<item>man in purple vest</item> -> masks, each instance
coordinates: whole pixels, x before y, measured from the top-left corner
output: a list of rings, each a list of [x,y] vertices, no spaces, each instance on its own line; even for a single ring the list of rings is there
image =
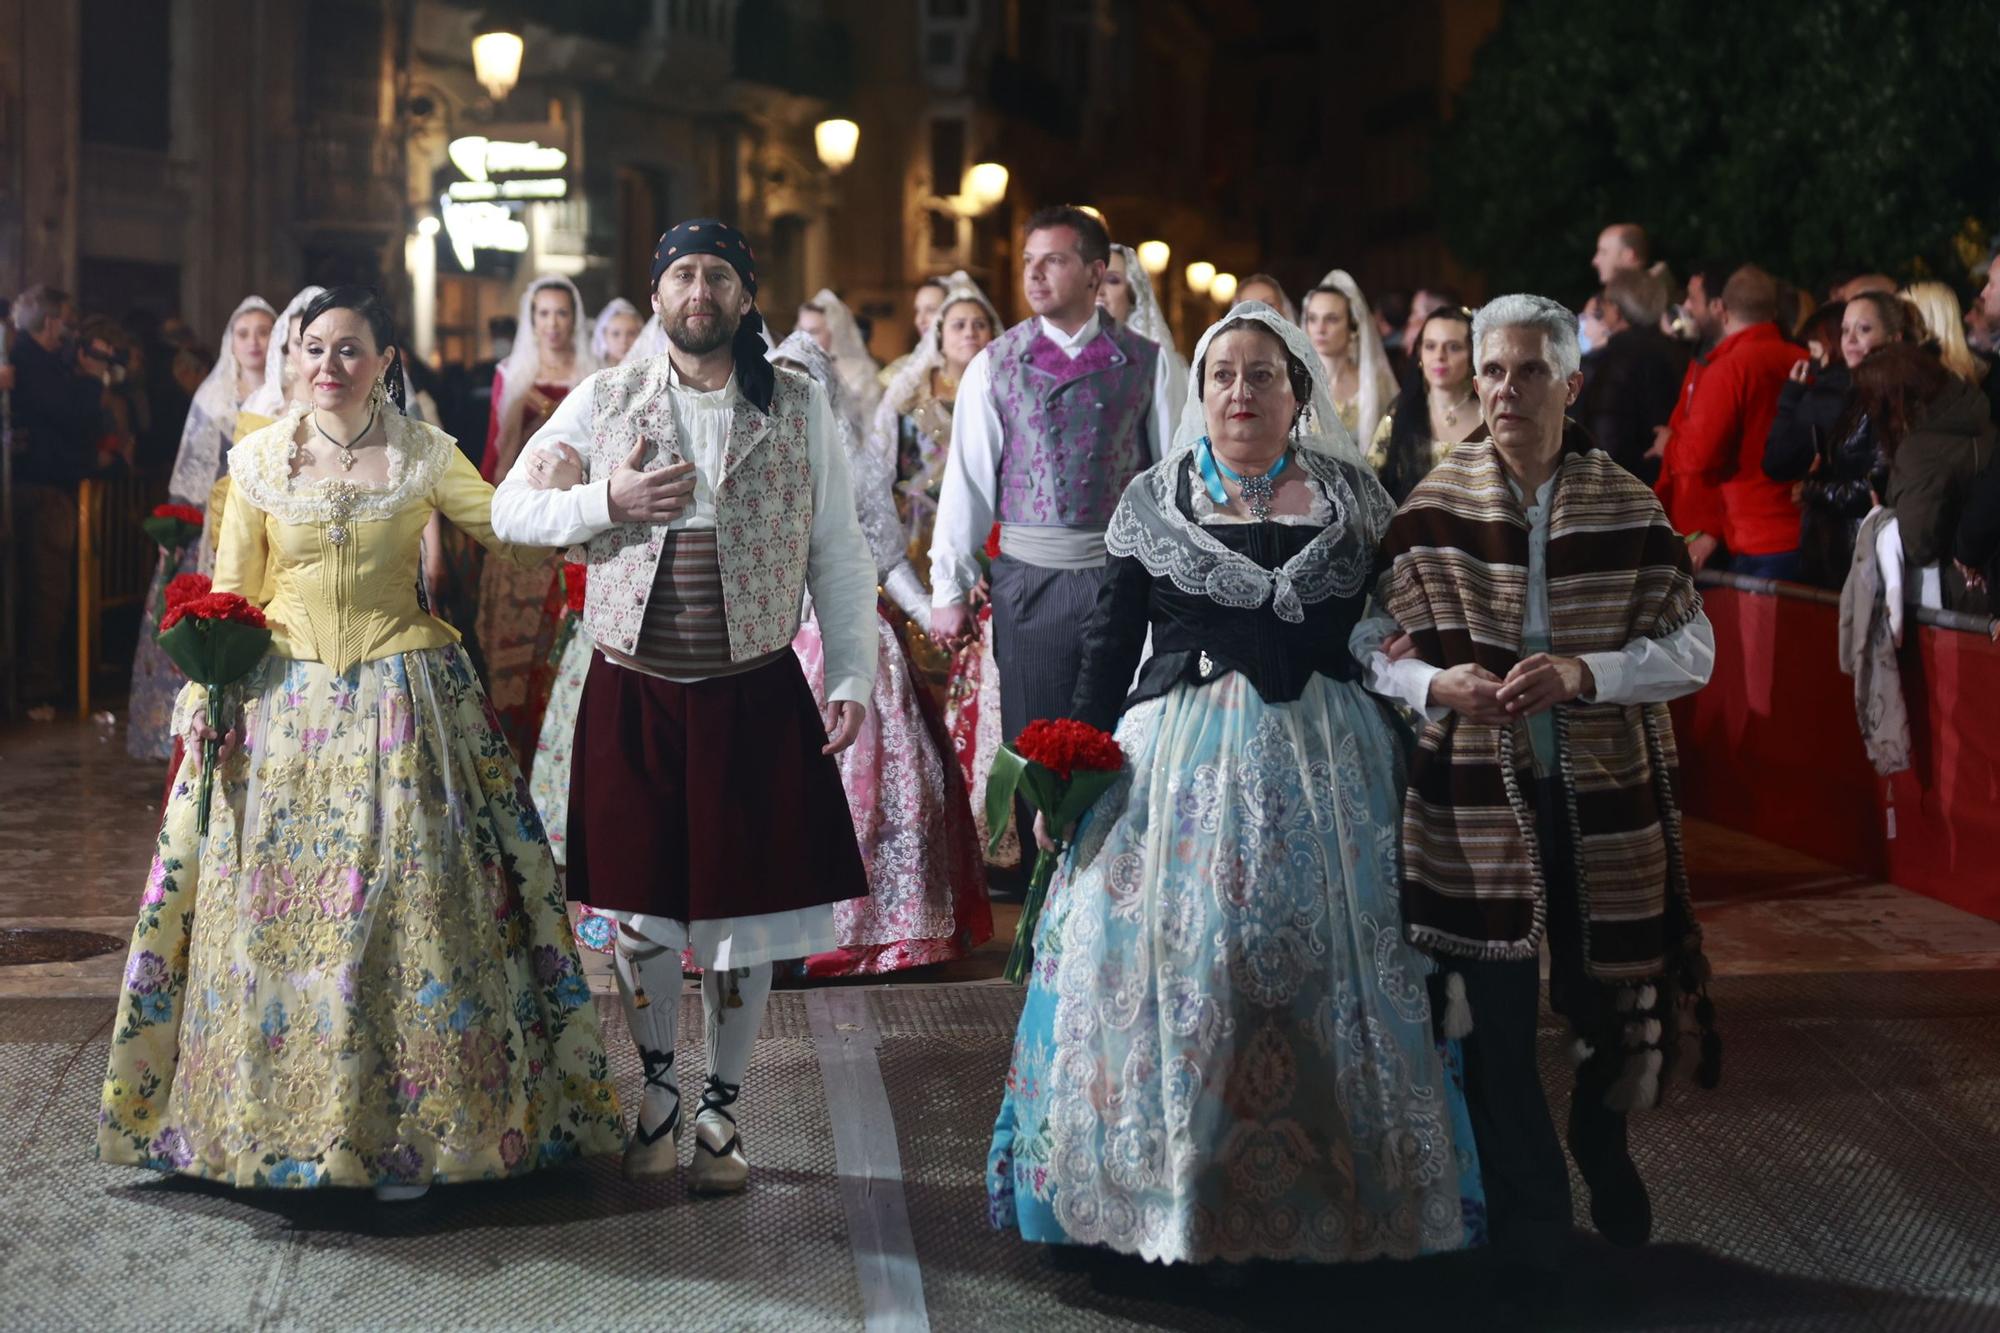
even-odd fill
[[[1081,659],[1082,629],[1095,607],[1106,562],[1104,531],[1127,484],[1168,447],[1175,404],[1158,346],[1118,324],[1096,306],[1109,255],[1109,239],[1100,221],[1078,208],[1063,206],[1040,210],[1027,222],[1022,259],[1025,297],[1035,316],[1009,330],[973,358],[959,387],[932,548],[933,637],[954,648],[975,632],[967,600],[981,577],[977,557],[996,517],[1000,525],[1000,556],[990,567],[995,659],[1000,675],[1004,734],[1011,741],[1030,720],[1068,717]]]

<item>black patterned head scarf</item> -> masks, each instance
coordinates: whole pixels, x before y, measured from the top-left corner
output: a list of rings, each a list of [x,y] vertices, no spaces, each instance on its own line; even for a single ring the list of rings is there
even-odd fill
[[[663,234],[657,243],[650,278],[655,291],[662,273],[675,261],[690,254],[709,254],[725,259],[734,268],[752,298],[753,306],[743,317],[731,342],[737,384],[744,397],[763,411],[769,411],[776,377],[765,357],[762,314],[753,305],[758,287],[754,251],[745,236],[736,228],[715,218],[700,218],[682,222]]]

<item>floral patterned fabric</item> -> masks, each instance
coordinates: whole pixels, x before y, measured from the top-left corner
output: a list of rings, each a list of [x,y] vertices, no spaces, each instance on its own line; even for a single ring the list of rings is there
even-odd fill
[[[573,613],[564,623],[570,635],[558,662],[555,680],[543,718],[529,785],[532,801],[539,815],[557,866],[566,865],[569,800],[574,738],[579,707],[595,644],[579,616]]]
[[[118,1003],[97,1139],[102,1159],[255,1187],[360,1186],[498,1178],[621,1147],[623,1129],[590,995],[570,934],[561,891],[527,792],[462,650],[456,645],[379,657],[337,674],[321,663],[269,656],[240,689],[244,746],[219,775],[208,841],[196,837],[199,772],[188,764],[170,795]],[[182,717],[202,695],[188,686]]]
[[[1315,676],[1298,702],[1271,706],[1236,673],[1135,706],[1117,729],[1129,766],[1085,822],[1050,892],[987,1169],[992,1220],[1034,1241],[1095,1244],[1157,1261],[1292,1259],[1334,1262],[1452,1250],[1481,1240],[1485,1207],[1462,1093],[1433,1035],[1424,960],[1403,942],[1397,891],[1399,780],[1388,759],[1398,745],[1381,711],[1358,687]]]
[[[487,689],[504,733],[522,769],[530,770],[554,673],[549,664],[556,625],[563,611],[560,562],[554,555],[527,570],[508,562],[488,560],[481,571],[475,630],[483,661]],[[521,440],[531,437],[570,391],[568,386],[538,383],[522,402]]]
[[[133,664],[129,696],[126,744],[129,755],[139,759],[171,760],[175,745],[170,725],[175,701],[185,679],[157,641],[159,615],[169,568],[164,550],[157,559],[156,571],[148,587]],[[175,573],[207,572],[205,558],[211,549],[207,541],[199,537],[180,548]]]
[[[1021,864],[1022,852],[1018,830],[1010,819],[997,849],[987,853],[992,834],[985,817],[987,780],[1003,736],[998,669],[992,651],[991,605],[982,607],[977,615],[977,639],[958,650],[952,659],[946,705],[947,726],[954,751],[964,774],[981,852],[992,866],[1011,867]]]
[[[768,414],[740,397],[733,405],[715,502],[731,659],[745,662],[787,646],[795,633],[806,581],[813,522],[813,476],[809,440],[811,380],[780,367]],[[668,358],[657,357],[600,372],[594,383],[592,439],[586,456],[587,477],[607,478],[642,438],[649,445],[642,470],[652,471],[684,459],[670,398]],[[665,524],[617,524],[586,544],[591,568],[585,620],[595,639],[609,650],[630,656],[636,649],[664,544]]]
[[[868,880],[870,896],[837,903],[834,908],[840,949],[807,958],[806,973],[821,976],[878,974],[960,958],[992,936],[993,922],[975,829],[964,786],[942,734],[942,721],[926,714],[908,657],[887,612],[878,613],[878,667],[867,716],[855,743],[837,757]],[[824,708],[824,664],[817,620],[808,616],[792,644],[810,685]]]

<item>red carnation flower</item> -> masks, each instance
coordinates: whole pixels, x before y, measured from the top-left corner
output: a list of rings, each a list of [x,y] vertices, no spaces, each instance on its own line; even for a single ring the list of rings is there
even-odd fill
[[[1024,758],[1040,764],[1067,782],[1075,769],[1114,772],[1123,767],[1124,759],[1121,748],[1110,734],[1082,722],[1073,720],[1038,720],[1029,724],[1014,741],[1013,749]]]
[[[171,628],[183,618],[192,617],[196,619],[230,621],[260,629],[267,628],[266,620],[261,610],[237,594],[226,592],[211,592],[171,607],[160,623],[161,632]]]
[[[995,522],[990,529],[984,547],[985,553],[989,560],[996,559],[1001,555],[1000,542],[1000,524]]]
[[[573,613],[579,614],[583,612],[586,601],[588,569],[587,564],[569,563],[564,566],[565,592],[568,609]]]
[[[167,503],[155,507],[152,512],[152,517],[176,520],[198,528],[204,525],[205,516],[202,510],[186,505]]]
[[[165,604],[169,611],[187,602],[207,595],[211,592],[212,584],[209,576],[198,573],[187,573],[175,576],[167,585],[165,591]]]

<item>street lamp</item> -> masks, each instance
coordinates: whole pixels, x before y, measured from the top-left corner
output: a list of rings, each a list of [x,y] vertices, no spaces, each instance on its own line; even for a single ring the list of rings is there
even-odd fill
[[[860,130],[855,122],[845,119],[828,119],[817,123],[814,132],[815,147],[819,158],[831,173],[838,174],[851,164],[856,155]]]
[[[1135,251],[1141,266],[1147,274],[1154,278],[1159,278],[1167,270],[1171,257],[1171,250],[1166,242],[1159,240],[1148,240],[1142,242]]]
[[[978,163],[968,168],[962,180],[961,192],[974,214],[983,214],[1001,202],[1006,193],[1009,181],[1009,170],[1000,163],[988,161]]]
[[[1206,261],[1196,261],[1186,266],[1185,275],[1188,288],[1196,294],[1207,294],[1217,274],[1216,266]]]
[[[477,24],[472,43],[472,49],[476,78],[495,102],[503,101],[518,81],[524,53],[524,40],[519,23],[489,15]]]
[[[1233,301],[1239,281],[1232,273],[1221,272],[1213,275],[1208,288],[1208,295],[1221,306],[1228,306]]]

